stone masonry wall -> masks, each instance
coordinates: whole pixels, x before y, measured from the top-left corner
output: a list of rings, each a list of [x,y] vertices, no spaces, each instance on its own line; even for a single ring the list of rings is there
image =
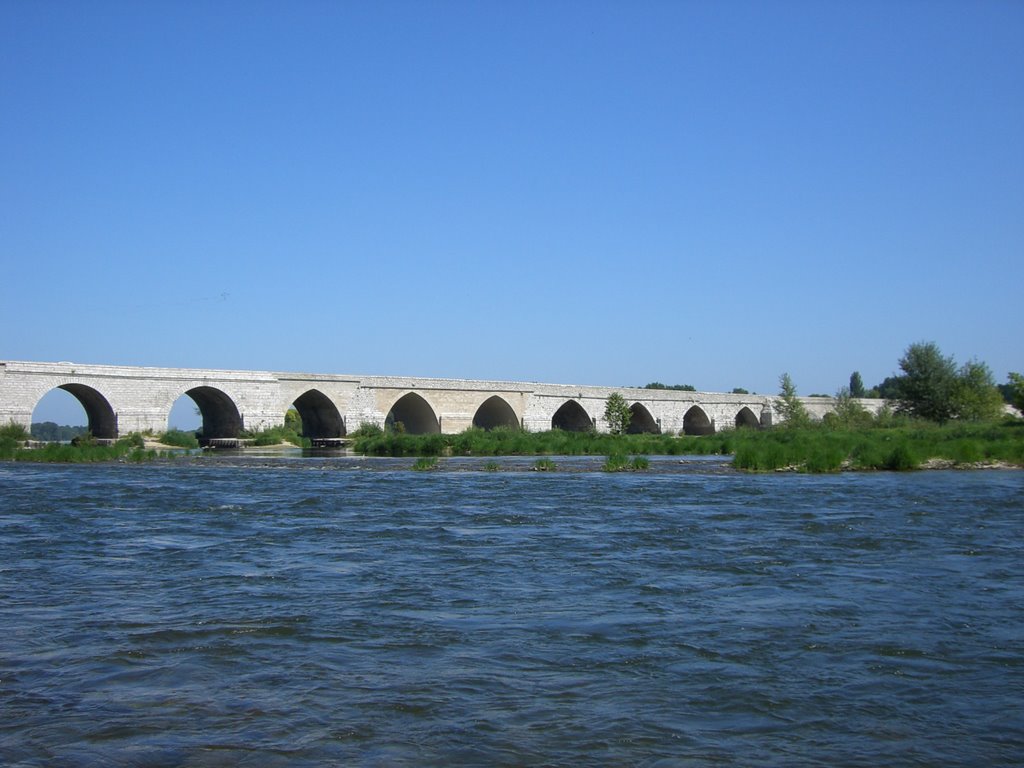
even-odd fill
[[[570,399],[579,403],[599,431],[608,430],[603,416],[606,399],[613,392],[619,392],[630,405],[638,403],[646,408],[662,433],[678,434],[688,411],[698,407],[718,431],[735,427],[737,415],[746,407],[755,421],[765,426],[779,421],[772,396],[555,384],[404,377],[362,376],[93,365],[62,363],[0,361],[0,423],[15,422],[29,428],[33,411],[40,399],[54,388],[67,385],[87,386],[98,392],[114,412],[119,434],[149,430],[160,432],[167,428],[170,410],[176,399],[195,387],[209,387],[224,394],[237,408],[245,429],[258,430],[283,424],[285,411],[302,395],[315,389],[336,407],[349,433],[365,422],[382,426],[392,406],[405,395],[413,391],[426,401],[444,433],[457,433],[471,426],[479,407],[495,394],[506,402],[521,425],[532,432],[550,429],[553,415]],[[834,406],[831,398],[802,398],[813,418],[819,419]],[[868,410],[876,413],[884,401],[862,400]]]

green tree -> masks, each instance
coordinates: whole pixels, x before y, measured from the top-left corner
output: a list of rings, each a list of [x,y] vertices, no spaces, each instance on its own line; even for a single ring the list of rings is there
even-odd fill
[[[825,415],[825,423],[830,426],[847,427],[860,427],[869,425],[872,421],[872,416],[854,397],[849,388],[843,387],[836,393],[834,400],[834,411]]]
[[[621,394],[617,392],[614,392],[607,397],[604,413],[604,417],[612,434],[624,434],[627,430],[631,421],[632,413],[629,406]]]
[[[1009,384],[1013,387],[1011,403],[1021,414],[1024,414],[1024,376],[1019,373],[1011,372],[1008,375]]]
[[[897,410],[921,418],[940,423],[946,422],[956,414],[954,397],[958,384],[958,374],[954,358],[943,356],[935,342],[922,342],[909,345],[899,363],[904,375],[898,378]]]
[[[885,378],[882,382],[871,389],[867,392],[866,396],[891,400],[898,400],[900,393],[900,383],[901,377],[894,376],[890,376]]]
[[[749,392],[746,388],[736,387],[732,389],[732,393],[735,394],[749,394]]]
[[[787,426],[797,427],[806,426],[810,423],[810,417],[805,407],[798,397],[796,387],[788,373],[783,373],[780,377],[780,397],[774,401],[775,407],[783,417],[784,421]]]
[[[1003,414],[1003,399],[996,385],[991,371],[985,363],[977,361],[971,361],[961,366],[953,392],[953,411],[958,418],[971,421],[997,420]]]
[[[859,371],[855,371],[850,375],[849,390],[850,397],[861,398],[865,396],[865,389],[861,375]]]
[[[693,385],[683,384],[666,385],[661,382],[652,382],[647,384],[642,388],[646,389],[663,390],[688,391],[696,391],[696,389]]]

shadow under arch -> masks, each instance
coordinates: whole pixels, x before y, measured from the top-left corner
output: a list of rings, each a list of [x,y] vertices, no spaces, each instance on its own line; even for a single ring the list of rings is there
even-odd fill
[[[735,421],[736,428],[760,428],[760,419],[754,414],[750,408],[745,406],[736,414]]]
[[[513,408],[501,396],[495,395],[490,397],[481,404],[474,415],[472,423],[473,427],[488,430],[500,427],[518,429],[520,424]]]
[[[413,391],[403,396],[392,406],[387,415],[385,422],[385,429],[394,429],[396,424],[401,423],[406,433],[413,434],[440,434],[440,423],[429,403],[421,396]]]
[[[565,431],[582,432],[594,430],[594,424],[591,418],[584,408],[576,400],[568,400],[552,415],[551,428]]]
[[[339,438],[346,436],[346,430],[343,418],[334,403],[324,394],[318,390],[312,388],[293,401],[294,407],[299,414],[302,426],[302,436],[311,439]]]
[[[647,408],[639,402],[637,402],[630,406],[630,421],[626,431],[629,434],[659,434],[661,431],[660,427]]]
[[[687,435],[706,435],[713,434],[715,431],[713,424],[703,409],[698,406],[694,405],[685,413],[683,421],[683,432]]]
[[[237,407],[232,399],[224,392],[216,388],[204,385],[187,390],[184,394],[189,396],[196,404],[202,417],[202,440],[228,438],[238,438],[243,427],[242,419]]]
[[[117,418],[113,409],[106,397],[97,390],[89,386],[78,383],[67,383],[54,388],[68,392],[77,399],[85,411],[87,417],[89,433],[95,438],[113,440],[118,437]]]

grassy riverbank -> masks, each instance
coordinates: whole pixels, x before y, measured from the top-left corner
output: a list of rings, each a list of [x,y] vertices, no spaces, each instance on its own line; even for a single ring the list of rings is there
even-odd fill
[[[867,470],[910,470],[933,466],[973,467],[989,465],[1024,466],[1024,421],[996,424],[949,424],[941,426],[923,422],[895,428],[878,428],[835,430],[817,427],[790,430],[782,429],[744,434],[735,444],[733,465],[737,468],[758,471],[769,471],[789,468],[810,472],[832,472],[844,469]]]
[[[145,462],[155,459],[161,455],[158,451],[145,448],[144,440],[141,435],[134,434],[121,439],[110,445],[99,445],[87,437],[79,439],[71,443],[49,443],[37,448],[26,448],[22,446],[27,438],[27,433],[18,426],[0,428],[0,460],[29,461],[47,463],[85,463],[115,461]]]
[[[818,425],[795,429],[733,430],[707,436],[623,435],[554,431],[535,433],[512,430],[470,430],[456,435],[354,434],[353,447],[356,452],[376,456],[405,456],[596,455],[615,457],[654,455],[732,455],[735,468],[753,471],[795,470],[809,472],[831,472],[846,469],[873,470],[910,470],[938,464],[966,467],[993,464],[1024,466],[1024,421],[1007,422],[996,424],[949,424],[941,426],[923,422],[888,428],[834,429]]]
[[[603,455],[685,455],[730,453],[733,436],[727,433],[702,437],[676,437],[665,435],[614,435],[602,433],[561,431],[531,432],[499,428],[489,431],[472,429],[456,434],[417,435],[388,433],[371,430],[357,432],[352,435],[352,450],[365,455],[394,457],[462,455],[483,456],[532,456],[559,455],[572,456]]]
[[[926,422],[912,422],[890,427],[832,428],[822,425],[764,430],[737,429],[706,436],[622,435],[552,431],[535,433],[503,429],[488,431],[473,429],[454,435],[417,435],[385,433],[370,428],[352,434],[352,450],[363,455],[401,457],[478,456],[609,456],[604,468],[609,471],[635,471],[645,469],[644,456],[732,455],[734,468],[750,471],[790,470],[815,473],[848,470],[909,470],[938,466],[968,467],[987,466],[1024,466],[1024,420],[1009,420],[999,423],[952,423],[940,426]],[[25,431],[11,426],[0,428],[0,459],[68,463],[114,461],[146,462],[167,454],[146,448],[142,435],[131,435],[112,445],[97,445],[86,438],[75,445],[51,443],[39,448],[24,449]],[[425,462],[418,469],[433,469],[436,464]]]

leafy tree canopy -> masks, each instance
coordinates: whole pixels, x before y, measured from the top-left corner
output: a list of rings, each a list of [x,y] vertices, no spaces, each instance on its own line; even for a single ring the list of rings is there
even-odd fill
[[[997,419],[1002,412],[1002,397],[986,364],[973,360],[958,368],[953,357],[943,355],[934,342],[922,342],[909,345],[899,363],[904,375],[885,380],[891,390],[882,395],[897,401],[897,411],[919,418],[942,423],[954,418],[973,421]]]
[[[630,408],[620,393],[614,392],[607,397],[604,413],[604,417],[612,434],[623,434],[628,430],[632,415]]]
[[[849,389],[850,396],[857,398],[861,398],[865,396],[865,389],[861,375],[858,371],[854,371],[850,376]]]
[[[1009,382],[1009,386],[1012,387],[1011,404],[1020,412],[1024,415],[1024,375],[1014,372],[1008,374]]]
[[[666,385],[660,382],[653,382],[646,384],[643,389],[664,390],[689,391],[697,391],[694,386],[687,384]]]
[[[79,426],[57,425],[55,422],[49,421],[43,422],[33,422],[31,425],[31,437],[37,440],[52,442],[68,442],[77,437],[84,435],[88,432],[88,426]]]
[[[953,393],[953,409],[956,416],[961,419],[973,421],[997,420],[1003,412],[1003,399],[996,385],[991,371],[986,364],[978,361],[971,361],[961,366]]]
[[[868,391],[865,396],[870,397],[881,398],[889,400],[897,400],[899,397],[899,390],[900,378],[896,376],[890,376],[885,378],[882,382]]]
[[[775,400],[775,407],[783,417],[786,425],[794,427],[802,427],[810,423],[810,417],[805,407],[798,397],[796,387],[788,373],[783,373],[780,377],[780,398]]]
[[[943,423],[954,416],[954,391],[956,387],[957,370],[954,358],[944,356],[934,342],[921,342],[910,345],[899,362],[903,374],[899,379],[897,390],[898,410],[923,419]]]
[[[873,421],[873,417],[856,399],[849,388],[843,387],[835,394],[835,403],[833,412],[826,414],[824,421],[828,426],[846,428],[855,428],[869,426]]]

